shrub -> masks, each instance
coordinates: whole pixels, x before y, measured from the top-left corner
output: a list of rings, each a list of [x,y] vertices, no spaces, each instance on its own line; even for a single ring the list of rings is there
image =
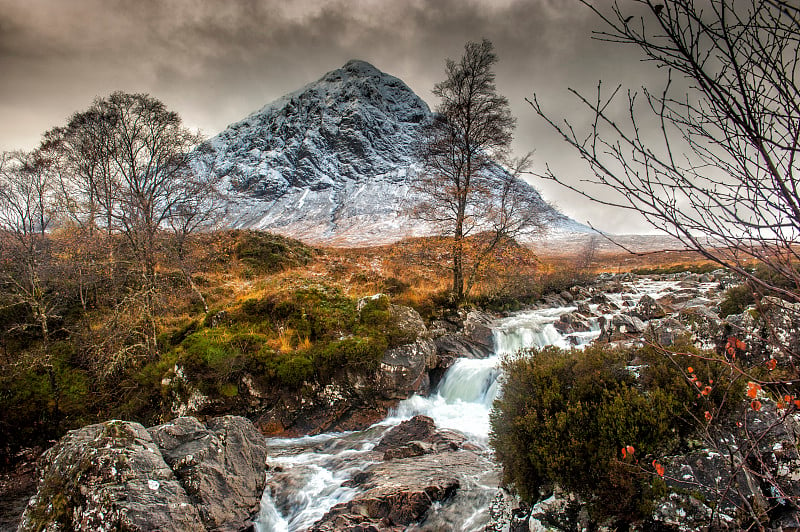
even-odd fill
[[[557,484],[588,499],[596,518],[611,515],[634,517],[645,515],[651,500],[661,488],[647,468],[621,456],[621,448],[632,445],[639,464],[649,464],[649,460],[677,447],[694,429],[706,410],[717,412],[735,384],[726,378],[723,365],[710,362],[698,364],[696,358],[679,354],[661,355],[653,349],[629,350],[604,346],[593,346],[582,352],[547,348],[506,360],[503,365],[506,377],[502,397],[496,401],[491,418],[492,429],[491,442],[503,467],[504,481],[514,485],[524,499],[534,500],[541,486]],[[691,374],[705,386],[714,377],[713,389],[705,394],[691,381],[686,369],[694,361]],[[628,363],[637,356],[644,364],[635,368]]]
[[[345,367],[358,371],[369,371],[377,369],[384,352],[388,346],[386,339],[382,337],[364,337],[355,336],[337,340],[320,346],[316,346],[311,351],[318,378],[323,381],[329,380],[335,373]]]
[[[295,388],[299,387],[302,383],[312,378],[314,374],[314,367],[311,361],[304,356],[293,356],[287,358],[278,365],[277,371],[277,375],[282,383],[290,387]]]
[[[274,273],[289,268],[308,264],[313,257],[314,250],[298,241],[274,234],[257,231],[243,231],[238,233],[234,247],[234,256],[244,264],[257,273]]]

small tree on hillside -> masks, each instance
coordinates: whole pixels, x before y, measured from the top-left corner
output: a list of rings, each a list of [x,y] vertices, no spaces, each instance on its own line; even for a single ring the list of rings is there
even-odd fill
[[[511,115],[507,98],[497,94],[493,67],[497,60],[492,43],[486,39],[479,43],[466,43],[464,56],[457,62],[448,59],[446,63],[446,79],[435,85],[433,93],[441,99],[433,122],[427,129],[421,152],[426,170],[414,186],[425,198],[415,209],[416,216],[436,225],[444,236],[451,238],[452,296],[457,303],[467,297],[481,266],[499,244],[535,222],[535,211],[530,206],[514,170],[510,173],[500,167],[497,161],[507,161],[515,120]],[[485,232],[477,249],[467,257],[465,238],[480,231]],[[511,165],[515,171],[525,165],[524,160]]]

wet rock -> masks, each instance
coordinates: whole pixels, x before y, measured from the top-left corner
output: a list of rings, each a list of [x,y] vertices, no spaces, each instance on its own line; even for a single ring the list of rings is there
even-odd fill
[[[646,321],[665,317],[667,313],[665,309],[660,305],[649,295],[644,295],[639,300],[631,314],[632,315]]]
[[[436,431],[436,427],[432,418],[422,415],[418,415],[401,423],[387,432],[374,449],[375,451],[382,452],[405,445],[412,441],[424,441],[433,436]]]
[[[454,330],[440,335],[434,339],[439,357],[455,359],[459,357],[478,358],[485,358],[491,355],[494,350],[493,332],[491,326],[495,319],[493,315],[480,311],[472,310],[463,314],[463,318]]]
[[[364,491],[349,502],[336,505],[319,521],[310,530],[318,532],[364,530],[373,527],[379,530],[403,530],[417,522],[422,530],[436,530],[459,529],[450,518],[439,513],[445,508],[437,506],[447,501],[447,508],[456,503],[460,495],[464,495],[474,503],[474,489],[485,493],[486,507],[496,490],[486,490],[485,486],[498,481],[497,466],[480,454],[465,450],[455,451],[394,460],[373,465],[362,476],[363,481],[360,486]]]
[[[589,526],[589,517],[583,503],[577,495],[557,489],[551,496],[539,502],[532,507],[528,523],[528,531],[533,532],[546,532],[554,530],[586,530]]]
[[[608,298],[605,293],[601,292],[595,292],[591,297],[589,301],[590,303],[599,305],[606,304],[610,302]]]
[[[491,352],[494,350],[494,335],[491,326],[495,320],[495,317],[482,311],[472,310],[467,313],[464,323],[464,334],[471,343]]]
[[[606,302],[608,303],[603,303],[599,305],[597,311],[601,314],[612,314],[621,308],[613,302]]]
[[[582,301],[577,304],[577,312],[584,317],[590,317],[595,316],[591,309],[587,301]]]
[[[599,291],[605,293],[623,293],[626,289],[620,280],[610,280],[612,281],[603,282],[596,284],[594,288]]]
[[[693,289],[677,289],[657,299],[657,303],[663,307],[669,312],[673,312],[685,307],[687,302],[700,296],[699,290]]]
[[[425,394],[429,392],[430,386],[428,371],[436,367],[438,361],[436,344],[430,339],[422,337],[412,343],[399,346],[387,350],[381,360],[380,369],[376,376],[376,387],[379,394],[388,399],[404,399],[415,393]]]
[[[408,458],[433,453],[435,448],[429,443],[420,441],[411,441],[406,444],[398,447],[388,449],[383,456],[383,460],[388,461],[393,459]]]
[[[570,312],[560,316],[558,321],[553,324],[555,329],[563,335],[571,334],[577,332],[591,331],[591,323],[580,314],[576,312]]]
[[[216,530],[238,530],[257,512],[266,481],[264,473],[267,454],[266,444],[262,435],[247,419],[234,416],[227,416],[211,420],[206,427],[194,418],[186,417],[176,419],[171,422],[148,429],[166,462],[174,471],[187,493],[192,499],[205,525]]]
[[[645,331],[646,326],[639,318],[626,314],[615,314],[605,325],[600,337],[600,341],[614,341],[630,339],[639,335]]]

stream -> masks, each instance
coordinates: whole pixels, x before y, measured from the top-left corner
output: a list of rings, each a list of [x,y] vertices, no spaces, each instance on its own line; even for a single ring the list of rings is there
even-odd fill
[[[526,348],[553,345],[567,349],[586,345],[600,334],[596,318],[591,331],[562,335],[553,326],[560,316],[577,309],[571,306],[520,312],[499,320],[493,325],[494,355],[484,359],[458,359],[446,372],[434,393],[427,396],[415,395],[403,401],[382,421],[362,431],[330,433],[291,439],[283,438],[268,439],[269,459],[268,486],[262,499],[260,513],[255,524],[258,532],[288,532],[307,530],[334,505],[351,500],[358,494],[358,489],[345,485],[352,477],[380,459],[371,451],[386,432],[401,422],[419,414],[431,417],[439,428],[453,429],[466,435],[469,442],[489,453],[488,440],[490,427],[489,416],[493,402],[501,388],[500,358]],[[496,476],[477,480],[467,500],[459,500],[448,503],[464,505],[455,512],[459,530],[480,530],[489,522],[488,505],[497,490]],[[635,300],[645,294],[659,295],[675,288],[672,282],[649,283],[632,285]],[[435,526],[438,508],[432,508],[424,525]],[[452,526],[454,518],[450,515],[447,522]]]

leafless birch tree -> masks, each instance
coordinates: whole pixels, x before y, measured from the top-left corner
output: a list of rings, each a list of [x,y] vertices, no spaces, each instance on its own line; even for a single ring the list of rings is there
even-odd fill
[[[422,151],[425,170],[415,186],[425,199],[415,208],[416,216],[433,224],[443,235],[451,239],[452,294],[454,301],[461,302],[467,297],[481,265],[503,239],[511,238],[524,228],[535,223],[534,211],[528,203],[521,184],[514,174],[501,168],[497,161],[508,161],[509,148],[516,121],[511,115],[507,99],[496,92],[494,68],[497,58],[491,41],[485,40],[479,43],[468,42],[464,54],[458,62],[448,59],[446,63],[446,79],[435,85],[433,92],[441,101],[437,107],[434,121],[427,129]],[[485,232],[482,243],[474,253],[465,253],[465,239],[479,232]]]

